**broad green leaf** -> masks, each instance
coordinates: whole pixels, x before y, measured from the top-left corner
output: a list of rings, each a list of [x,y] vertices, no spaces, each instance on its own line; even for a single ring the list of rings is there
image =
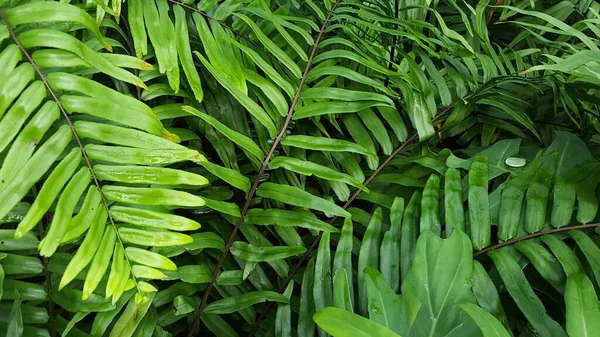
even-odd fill
[[[310,337],[314,336],[315,327],[315,323],[313,319],[314,309],[313,289],[314,283],[314,279],[315,259],[311,257],[303,274],[302,280],[297,329],[298,337]]]
[[[206,265],[186,265],[178,268],[178,274],[180,278],[183,282],[195,284],[198,283],[206,283],[210,282],[211,278],[211,272]]]
[[[543,243],[549,248],[552,253],[560,263],[567,277],[573,274],[578,273],[583,273],[584,271],[583,267],[579,259],[573,250],[565,243],[559,238],[555,235],[549,234],[550,235],[545,235],[540,238]]]
[[[285,259],[285,258],[301,254],[305,252],[307,248],[300,246],[285,246],[263,247],[257,246],[236,240],[231,247],[231,253],[235,256],[239,257],[244,260],[253,262],[274,261]]]
[[[468,176],[468,182],[469,186],[468,195],[470,226],[470,231],[474,249],[480,250],[490,245],[491,235],[491,230],[490,209],[488,191],[488,182],[489,178],[488,169],[488,158],[483,155],[477,155],[473,161]]]
[[[167,213],[153,211],[146,209],[131,207],[127,207],[115,205],[110,208],[111,214],[114,220],[138,226],[172,230],[178,231],[195,230],[200,228],[200,224],[185,217]]]
[[[300,210],[288,211],[290,210],[276,209],[273,208],[269,209],[253,209],[249,210],[244,220],[247,223],[257,225],[274,225],[286,227],[301,227],[316,230],[323,231],[338,232],[338,229],[327,223],[320,220],[312,213]]]
[[[553,286],[556,290],[562,294],[565,290],[566,277],[562,267],[553,254],[552,254],[541,245],[531,240],[524,240],[516,244],[516,249],[527,257],[527,258],[544,279]]]
[[[364,317],[354,314],[342,309],[330,307],[322,310],[314,315],[314,320],[321,328],[334,337],[371,337],[375,336],[380,337],[401,337],[389,329]]]
[[[569,234],[575,241],[577,245],[583,254],[585,256],[594,275],[597,283],[600,283],[600,249],[597,245],[587,234],[582,231],[570,231]]]
[[[314,103],[310,103],[296,109],[293,118],[295,120],[328,114],[336,114],[355,113],[372,107],[385,106],[389,106],[391,104],[377,101],[373,101],[359,102],[360,101],[345,102],[329,101],[331,102]],[[323,88],[318,88],[319,90],[323,90]]]
[[[70,331],[74,328],[77,323],[86,317],[89,313],[90,312],[77,312],[69,322],[63,332],[61,336],[64,337],[68,335]]]
[[[534,233],[542,230],[546,222],[547,205],[551,187],[556,168],[556,159],[558,153],[555,152],[550,154],[540,167],[536,172],[527,189],[526,196],[526,207],[525,230],[529,233]]]
[[[568,277],[565,294],[566,314],[566,330],[570,336],[578,336],[585,337],[594,336],[600,330],[600,304],[594,288],[590,280],[585,274],[577,273]]]
[[[88,28],[103,45],[110,51],[112,51],[111,46],[106,42],[93,18],[89,14],[79,7],[71,5],[67,3],[49,2],[35,2],[16,7],[11,8],[7,11],[4,14],[10,25],[14,27],[18,26],[22,24],[48,22],[56,22],[60,21],[69,22],[76,22]]]
[[[17,297],[17,290],[23,301],[47,301],[47,296],[46,289],[42,285],[25,282],[12,279],[6,277],[3,284],[3,295],[2,299],[7,300],[15,300]]]
[[[97,178],[100,180],[104,180],[134,184],[146,184],[169,185],[183,185],[202,186],[208,184],[208,180],[200,175],[180,170],[158,167],[127,166],[107,165],[95,165],[93,168]]]
[[[522,205],[526,190],[542,162],[541,160],[542,156],[540,150],[534,160],[527,165],[517,176],[509,180],[502,192],[500,203],[498,231],[498,235],[500,239],[505,241],[516,237],[518,233],[521,216]]]
[[[218,315],[212,315],[202,314],[201,319],[208,329],[214,333],[218,336],[229,337],[237,337],[239,336],[237,332],[223,319]],[[171,336],[165,334],[164,337]]]
[[[315,313],[327,307],[331,307],[333,304],[333,288],[331,270],[330,234],[330,232],[325,232],[322,236],[319,245],[315,262],[315,266],[313,290],[313,297],[315,304]],[[318,335],[326,337],[325,333],[322,329],[318,329]]]
[[[248,69],[243,70],[245,76],[247,80],[255,86],[258,87],[274,106],[280,116],[285,117],[289,110],[289,106],[285,98],[278,87],[270,81],[261,76],[257,73],[253,71]]]
[[[556,176],[562,176],[567,173],[570,172],[578,166],[584,164],[589,163],[594,161],[594,159],[584,142],[579,137],[572,133],[563,131],[556,131],[554,139],[546,151],[544,156],[546,157],[556,151],[558,154],[556,165]]]
[[[292,337],[291,312],[291,304],[279,304],[277,310],[275,320],[275,337]],[[294,287],[294,281],[292,280],[288,285],[285,290],[283,294],[285,296],[289,299],[291,297]]]
[[[369,190],[357,180],[348,174],[341,173],[328,167],[324,166],[308,161],[290,157],[278,156],[269,162],[269,168],[274,169],[283,168],[305,175],[314,175],[320,178],[330,181],[336,181],[348,184],[356,187],[368,192]]]
[[[395,198],[390,211],[390,229],[384,234],[380,248],[380,264],[379,269],[383,277],[395,292],[399,291],[400,279],[400,252],[402,228],[402,218],[404,211],[404,198]]]
[[[371,153],[375,154],[377,150],[375,146],[375,142],[371,135],[357,114],[347,114],[342,120],[345,126],[347,131],[351,136],[356,143],[366,149]],[[367,164],[370,169],[375,169],[379,164],[377,156],[373,155],[367,157]]]
[[[347,276],[347,274],[344,267],[338,272],[340,272],[335,279],[333,286],[333,306],[342,309],[353,312],[353,308],[352,299],[350,292]]]
[[[135,296],[130,300],[127,306],[113,327],[109,336],[110,337],[128,337],[132,336],[138,326],[148,311],[152,303],[155,293],[151,293],[150,296],[142,298],[140,303]]]
[[[111,303],[110,299],[106,299],[102,296],[92,293],[89,296],[86,300],[81,299],[83,292],[75,289],[71,289],[67,287],[59,291],[55,288],[52,294],[52,300],[66,310],[73,313],[80,312],[99,312],[110,311],[116,307]]]
[[[404,281],[412,265],[414,258],[416,244],[419,231],[420,205],[421,195],[419,191],[413,193],[403,216],[400,249],[400,258],[401,280]]]
[[[389,285],[379,272],[373,268],[367,267],[364,271],[367,290],[368,306],[369,319],[380,324],[396,332],[406,331],[408,326],[410,326],[410,314],[407,306],[400,295],[396,295]]]
[[[169,85],[176,94],[179,90],[179,68],[177,60],[177,49],[175,35],[175,29],[168,13],[169,7],[167,1],[161,0],[155,1],[142,6],[144,19],[146,23],[146,28],[158,62],[160,73],[166,73]]]
[[[380,173],[372,182],[379,182],[383,183],[396,184],[401,186],[414,187],[424,187],[426,183],[422,180],[413,178],[404,174],[400,173]]]
[[[204,168],[212,174],[216,176],[229,184],[247,193],[249,192],[250,188],[250,180],[238,171],[221,166],[205,161],[200,163]]]
[[[121,227],[117,230],[122,241],[143,246],[162,247],[177,246],[184,245],[193,242],[193,239],[188,235],[166,231],[154,231],[135,229],[133,228]]]
[[[431,231],[438,235],[441,235],[441,227],[439,205],[440,181],[440,177],[436,173],[429,176],[423,192],[421,203],[420,232],[427,231]],[[477,209],[475,203],[469,204],[471,210]],[[473,227],[470,232],[476,232]],[[471,193],[472,189],[469,190]]]
[[[385,93],[390,93],[389,89],[386,88],[382,83],[378,81],[346,67],[334,65],[330,66],[324,64],[313,68],[308,72],[307,81],[312,82],[317,79],[323,76],[336,76],[343,77],[350,80],[354,82],[363,84],[369,87],[377,89]],[[307,90],[318,90],[317,88]]]
[[[500,300],[499,294],[493,281],[486,270],[478,261],[474,261],[472,279],[472,286],[473,292],[480,307],[491,314],[506,326],[508,326],[507,318],[504,309]]]
[[[338,152],[351,152],[366,155],[374,155],[371,152],[362,146],[348,141],[323,137],[319,137],[296,135],[291,135],[284,138],[281,142],[282,145],[296,147],[310,150],[314,150]]]
[[[23,32],[18,36],[21,43],[25,48],[42,47],[49,47],[56,48],[72,52],[100,71],[110,76],[145,89],[147,88],[143,81],[133,74],[125,70],[114,65],[73,36],[56,30],[44,29],[37,29]]]
[[[381,208],[377,208],[373,214],[370,220],[361,243],[358,259],[358,269],[357,273],[358,289],[358,307],[360,313],[365,314],[368,312],[368,302],[366,281],[365,268],[369,267],[374,268],[378,268],[379,264],[379,251],[381,239],[382,216],[382,212]]]
[[[338,49],[340,48],[319,53],[313,60],[314,64],[318,64],[323,61],[334,59],[339,62],[339,60],[344,59],[357,62],[358,63],[373,70],[382,74],[394,76],[398,76],[398,73],[395,73],[389,70],[385,67],[371,59],[350,50],[342,49]]]
[[[472,149],[469,153],[473,156],[465,160],[452,155],[449,156],[446,161],[446,165],[451,168],[461,168],[467,170],[470,168],[475,158],[475,154],[486,156],[491,167],[490,170],[490,179],[504,172],[503,170],[496,174],[492,168],[495,166],[504,167],[506,158],[516,155],[519,151],[521,142],[521,139],[505,139],[497,142],[493,145],[487,148]],[[474,154],[473,151],[477,151]]]
[[[185,11],[181,6],[174,6],[173,9],[175,17],[175,24],[177,52],[180,63],[181,62],[183,70],[196,99],[199,103],[202,101],[204,96],[200,78],[194,64],[189,41],[188,28]]]
[[[19,337],[23,336],[23,319],[21,305],[21,298],[19,294],[18,290],[15,289],[16,298],[12,306],[8,319],[8,327],[6,333],[7,336]]]
[[[459,230],[454,230],[451,236],[447,239],[442,239],[430,231],[423,232],[418,239],[412,267],[409,272],[401,287],[404,298],[421,304],[411,329],[422,334],[433,336],[439,335],[466,336],[476,335],[477,328],[466,314],[454,304],[461,302],[475,303],[475,299],[471,290],[471,277],[473,265],[472,252],[472,247],[468,236]]]
[[[386,107],[378,107],[377,109],[380,113],[384,119],[390,126],[393,132],[397,138],[400,142],[404,142],[408,136],[408,132],[405,124],[401,117],[400,112],[396,108]]]
[[[0,232],[0,251],[11,251],[28,250],[32,250],[36,249],[39,244],[39,241],[36,235],[32,233],[28,233],[22,236],[15,240],[16,230],[8,229],[2,229]]]
[[[460,42],[466,49],[472,53],[474,53],[474,52],[473,48],[472,48],[464,37],[453,30],[448,28],[445,23],[442,17],[437,11],[433,10],[433,12],[438,20],[440,26],[443,34],[448,37],[456,40]]]
[[[373,135],[375,139],[380,145],[384,154],[389,156],[393,150],[393,146],[385,125],[380,119],[373,111],[374,110],[368,108],[362,110],[358,112],[358,115],[367,128]]]
[[[342,208],[336,205],[332,202],[315,196],[297,187],[267,182],[260,185],[256,193],[261,197],[275,200],[292,205],[316,210],[324,212],[324,213],[339,216],[350,216],[350,214]]]
[[[469,314],[469,315],[475,322],[478,326],[482,332],[484,337],[509,337],[511,336],[501,323],[492,315],[486,311],[474,304],[470,303],[459,303],[458,305],[465,311]]]
[[[417,130],[418,135],[420,140],[422,141],[431,137],[435,133],[431,119],[431,113],[422,98],[420,94],[415,93],[411,95],[413,100],[407,101],[408,108],[410,112],[409,116],[410,116],[413,125]]]
[[[120,202],[128,204],[149,205],[169,205],[187,207],[198,207],[206,205],[204,199],[190,193],[181,191],[163,188],[128,187],[112,185],[106,185],[101,189],[108,200]]]
[[[353,264],[352,260],[353,242],[353,224],[351,218],[346,218],[343,225],[341,235],[335,251],[332,270],[333,281],[335,285],[340,272],[345,271],[347,281],[353,280]],[[355,301],[354,288],[354,281],[350,282],[347,282],[348,286],[348,290],[351,298],[350,304],[353,308]]]
[[[542,302],[534,292],[519,265],[509,253],[503,250],[496,250],[489,253],[498,271],[507,290],[521,311],[536,330],[543,335],[562,337],[568,336],[560,325],[546,314],[546,311]]]
[[[466,228],[465,218],[463,204],[463,190],[460,171],[456,169],[449,168],[445,173],[444,180],[444,211],[446,227],[446,235],[449,236],[455,228],[464,232]]]

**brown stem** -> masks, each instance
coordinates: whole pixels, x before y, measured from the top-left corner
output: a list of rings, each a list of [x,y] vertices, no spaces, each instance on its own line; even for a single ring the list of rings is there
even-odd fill
[[[115,230],[117,239],[122,247],[124,248],[124,244],[118,233],[115,223],[113,219],[106,199],[99,182],[93,170],[92,164],[76,131],[75,128],[61,102],[49,84],[46,78],[25,48],[24,48],[5,16],[0,13],[0,18],[4,23],[11,36],[21,51],[26,57],[28,61],[33,67],[35,71],[40,78],[60,110],[68,125],[80,149],[83,158],[101,198],[102,203],[107,212],[111,225]],[[135,283],[136,288],[139,293],[142,293],[137,283],[137,279],[133,273],[133,269],[131,269],[131,276]],[[132,266],[126,254],[125,255],[125,259],[130,266]]]
[[[600,223],[591,223],[589,224],[578,225],[552,229],[531,234],[520,237],[499,243],[495,245],[488,247],[473,254],[473,257],[477,257],[484,254],[497,249],[514,244],[518,242],[531,239],[542,236],[548,234],[558,233],[567,231],[576,230],[599,227]]]
[[[266,169],[275,150],[285,134],[293,116],[295,108],[298,102],[301,91],[306,81],[306,79],[325,29],[334,11],[341,1],[337,0],[331,9],[327,17],[320,30],[310,55],[299,84],[298,88],[288,111],[287,116],[279,134],[274,141],[260,168],[248,194],[247,200],[244,204],[239,218],[228,240],[224,250],[214,269],[211,279],[205,291],[201,302],[197,309],[190,329],[188,333],[188,337],[192,337],[199,323],[200,318],[208,300],[211,291],[218,276],[221,267],[234,241],[240,226],[246,215],[253,197],[254,197],[262,176]],[[173,2],[175,0],[168,0]]]
[[[281,285],[278,291],[281,293],[285,290],[290,281],[302,265],[309,257],[312,252],[318,245],[322,236],[323,232],[320,232],[309,248],[302,257],[296,264]],[[376,176],[388,165],[390,161],[419,136],[416,132],[406,140],[397,148],[386,159],[366,180],[364,184],[365,186],[369,185]],[[257,330],[260,324],[274,304],[273,302],[269,302],[266,309],[262,311],[258,318],[252,327],[248,336],[248,337],[252,337]],[[347,209],[362,192],[359,188],[342,207],[343,209]],[[432,123],[440,118],[454,108],[454,103],[446,108],[432,119]],[[337,216],[331,219],[330,224],[333,224],[338,218]]]
[[[491,10],[487,20],[486,24],[489,25],[496,10],[496,7],[493,7]],[[498,6],[503,4],[503,0],[497,0],[495,5]]]

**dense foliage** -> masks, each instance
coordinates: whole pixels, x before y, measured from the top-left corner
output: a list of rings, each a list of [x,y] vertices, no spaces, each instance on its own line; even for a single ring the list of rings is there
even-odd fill
[[[108,0],[56,1],[0,0],[0,336],[272,336],[523,336],[597,336],[600,332],[600,237],[599,224],[600,142],[600,3],[593,0],[366,0],[184,0]]]

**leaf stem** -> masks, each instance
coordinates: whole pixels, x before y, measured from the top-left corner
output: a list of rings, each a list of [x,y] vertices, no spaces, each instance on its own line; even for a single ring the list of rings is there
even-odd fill
[[[600,223],[590,223],[588,224],[570,226],[552,229],[535,233],[530,234],[520,237],[499,243],[481,250],[473,254],[473,257],[477,257],[485,254],[491,251],[507,246],[514,244],[518,242],[535,238],[539,237],[544,235],[557,233],[574,230],[579,230],[598,227],[600,226]]]
[[[223,263],[230,250],[240,226],[246,215],[253,197],[254,197],[262,176],[266,169],[277,147],[285,134],[293,116],[295,108],[298,102],[301,91],[306,81],[308,73],[311,67],[319,45],[327,25],[330,20],[333,13],[342,0],[337,0],[331,9],[320,30],[308,60],[295,95],[289,109],[284,123],[278,135],[274,141],[260,168],[248,194],[246,201],[243,206],[240,216],[226,244],[223,252],[215,267],[210,281],[205,291],[201,302],[196,310],[192,324],[187,337],[192,337],[199,323],[203,311],[207,303],[211,291],[215,283]],[[168,0],[174,3],[175,0]]]

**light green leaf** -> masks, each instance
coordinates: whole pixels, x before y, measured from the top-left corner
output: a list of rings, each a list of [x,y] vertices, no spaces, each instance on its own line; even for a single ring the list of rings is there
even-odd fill
[[[308,161],[290,157],[278,156],[269,163],[269,168],[273,169],[282,168],[305,175],[314,175],[320,178],[330,181],[336,181],[348,184],[356,187],[368,192],[369,190],[355,178],[347,174],[341,173],[328,167],[324,166]]]
[[[275,225],[286,227],[301,227],[316,230],[323,231],[338,232],[338,229],[327,223],[318,219],[313,213],[300,210],[296,210],[292,211],[272,208],[270,209],[253,209],[249,210],[244,220],[247,223],[257,225]]]
[[[253,154],[257,158],[262,161],[264,158],[264,153],[256,143],[250,138],[238,132],[231,129],[217,120],[217,119],[190,106],[185,106],[185,105],[181,108],[185,111],[191,114],[200,118],[213,127],[222,134],[230,140],[239,146],[243,149]]]
[[[401,337],[389,329],[368,319],[342,309],[330,307],[317,312],[314,316],[315,322],[323,329],[334,337]]]
[[[511,336],[501,323],[492,315],[483,309],[474,304],[470,303],[459,303],[458,305],[465,311],[469,314],[469,315],[475,322],[481,330],[484,337],[509,337]]]
[[[600,303],[592,284],[587,275],[580,273],[570,275],[567,281],[565,296],[566,312],[566,329],[569,336],[588,337],[595,336],[600,330]]]
[[[265,247],[257,246],[236,240],[231,247],[231,253],[236,256],[246,261],[255,262],[275,261],[282,260],[286,258],[304,253],[307,248],[300,246],[283,246]]]
[[[346,217],[351,215],[342,208],[336,205],[332,202],[313,195],[297,187],[267,182],[260,185],[256,193],[260,197],[277,200],[287,204],[317,210],[329,214]]]
[[[442,239],[430,231],[423,232],[418,239],[412,267],[409,272],[401,287],[404,299],[412,299],[421,306],[412,326],[420,326],[419,330],[431,336],[438,335],[443,336],[451,332],[458,336],[469,336],[476,335],[477,328],[463,310],[454,305],[460,302],[474,303],[475,300],[471,290],[471,278],[473,262],[472,253],[472,247],[468,236],[459,230],[454,230],[451,236],[447,239]]]
[[[375,155],[362,146],[348,141],[322,137],[318,137],[298,135],[291,135],[284,138],[281,142],[282,145],[295,147],[312,150],[339,152],[350,152],[357,153],[369,156]]]

